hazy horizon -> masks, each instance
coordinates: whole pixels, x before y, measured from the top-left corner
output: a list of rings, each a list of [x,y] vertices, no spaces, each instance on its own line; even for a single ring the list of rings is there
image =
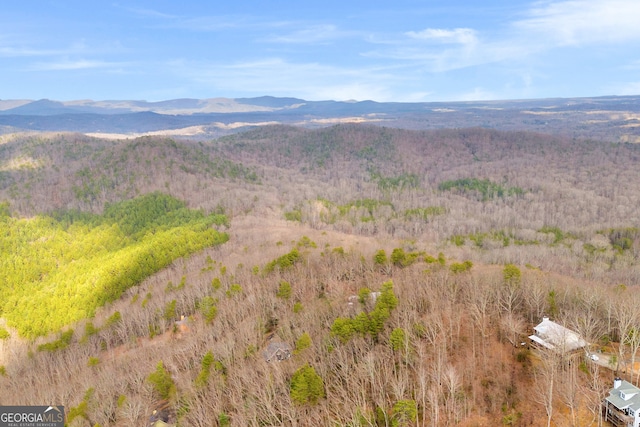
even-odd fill
[[[94,99],[90,98],[66,99],[38,98],[14,98],[8,99],[0,98],[0,103],[7,102],[23,102],[18,105],[25,105],[29,103],[43,101],[58,102],[67,105],[75,103],[78,105],[95,103],[126,102],[157,104],[167,102],[185,100],[201,101],[216,100],[221,100],[236,101],[242,99],[248,99],[246,100],[265,98],[283,99],[290,98],[310,102],[333,102],[354,103],[365,102],[388,103],[413,103],[417,104],[422,103],[443,103],[504,102],[557,100],[609,98],[619,98],[640,96],[640,92],[631,94],[623,95],[606,94],[593,96],[588,95],[573,97],[554,96],[544,97],[516,98],[500,99],[475,99],[444,101],[431,100],[421,101],[402,101],[394,100],[380,101],[373,99],[306,99],[295,95],[289,96],[257,95],[253,96],[241,97],[214,96],[203,98],[195,98],[189,97],[158,99],[159,100],[139,99]]]

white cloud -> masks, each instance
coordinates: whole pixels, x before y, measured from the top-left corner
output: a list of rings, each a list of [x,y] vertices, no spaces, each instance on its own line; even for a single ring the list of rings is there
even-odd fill
[[[499,94],[481,87],[476,87],[471,90],[460,94],[456,94],[451,98],[452,100],[467,101],[473,101],[494,100],[502,98]]]
[[[623,82],[611,84],[608,85],[604,88],[603,93],[620,96],[636,95],[640,94],[640,81],[633,82]]]
[[[295,31],[289,34],[268,37],[264,41],[278,43],[301,44],[310,44],[323,43],[345,37],[353,33],[342,32],[334,25],[326,24],[324,25],[313,25],[303,29]]]
[[[452,43],[468,45],[477,43],[476,31],[469,28],[456,28],[452,30],[446,29],[427,28],[427,29],[418,32],[412,31],[405,33],[408,37],[419,40],[440,42],[441,43]]]
[[[640,15],[640,2],[636,0],[569,0],[567,1],[539,2],[525,14],[526,18],[514,23],[514,29],[524,33],[523,36],[535,38],[540,42],[552,42],[561,46],[581,45],[596,43],[615,43],[640,40],[640,26],[638,22]]]
[[[313,63],[298,63],[276,58],[269,58],[263,60],[230,64],[208,63],[198,63],[186,61],[175,61],[168,65],[174,72],[197,87],[209,89],[217,93],[240,93],[253,94],[260,93],[281,96],[294,96],[312,100],[334,99],[338,100],[357,99],[391,100],[394,96],[391,89],[397,77],[382,68],[351,68]]]
[[[82,60],[65,60],[53,62],[42,62],[34,64],[31,68],[31,70],[44,71],[50,70],[51,71],[64,71],[88,69],[119,69],[128,64],[121,62],[112,62],[80,59]]]
[[[209,32],[215,32],[224,31],[232,29],[242,29],[250,28],[260,25],[248,18],[240,16],[201,16],[203,17],[184,18],[180,18],[166,25],[167,28],[173,28],[192,31]]]
[[[75,55],[84,53],[88,51],[95,51],[95,47],[89,48],[83,40],[76,41],[64,47],[32,47],[38,43],[30,42],[18,41],[16,36],[10,39],[0,37],[0,57],[18,58],[19,57],[41,57],[67,55]]]
[[[46,49],[39,49],[28,47],[2,46],[0,46],[0,57],[34,57],[51,56],[63,54],[69,52],[68,50]]]
[[[425,102],[432,101],[431,97],[433,96],[434,92],[428,91],[420,91],[416,92],[412,92],[408,93],[403,96],[402,101],[407,102]]]
[[[421,67],[426,71],[439,73],[481,65],[505,61],[513,61],[530,52],[531,48],[524,48],[521,44],[508,41],[480,41],[476,39],[463,44],[451,44],[443,45],[417,42],[413,39],[409,41],[399,42],[380,49],[363,53],[362,55],[371,58],[381,58],[404,61],[406,66],[410,64]]]
[[[626,70],[640,70],[640,60],[636,60],[624,65],[621,67]]]
[[[123,9],[136,15],[144,17],[158,18],[167,19],[165,18],[172,19],[177,18],[177,16],[161,12],[153,9],[122,6],[115,4],[114,3],[114,7]]]
[[[587,47],[610,44],[623,45],[623,43],[640,42],[640,0],[542,0],[534,3],[520,14],[521,18],[501,28],[489,28],[481,30],[470,28],[427,28],[423,30],[404,32],[405,39],[388,40],[377,49],[363,54],[368,57],[400,60],[423,68],[426,72],[439,73],[460,69],[498,63],[528,67],[537,62],[541,55],[563,47]],[[524,79],[524,85],[531,88],[531,80]]]
[[[243,31],[255,31],[286,27],[291,25],[289,21],[275,20],[264,20],[263,18],[250,15],[237,14],[229,15],[211,15],[189,16],[166,15],[161,13],[155,14],[148,14],[144,17],[156,18],[151,25],[153,28],[182,30],[192,32],[222,32],[234,30]]]

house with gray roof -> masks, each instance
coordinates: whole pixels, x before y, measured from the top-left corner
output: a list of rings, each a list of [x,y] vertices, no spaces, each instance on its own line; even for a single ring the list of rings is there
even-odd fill
[[[148,427],[175,427],[175,424],[169,424],[169,420],[170,416],[169,411],[166,407],[169,403],[165,401],[163,404],[164,408],[158,410],[154,410],[152,414],[149,418]]]
[[[270,341],[263,353],[264,360],[268,362],[275,361],[283,361],[291,358],[292,353],[292,349],[290,345],[284,342]]]
[[[617,427],[640,427],[640,389],[632,384],[619,378],[614,379],[613,387],[610,391],[608,396],[603,400],[602,407],[605,420]]]
[[[542,322],[534,327],[534,334],[528,337],[534,344],[562,354],[567,354],[584,347],[588,344],[579,334],[549,319],[549,317],[543,317]]]

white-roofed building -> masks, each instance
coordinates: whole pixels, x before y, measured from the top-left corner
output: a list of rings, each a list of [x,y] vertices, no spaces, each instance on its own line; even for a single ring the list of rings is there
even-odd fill
[[[543,317],[542,322],[534,327],[534,334],[529,337],[533,343],[540,346],[557,352],[562,354],[569,353],[587,346],[587,342],[577,333],[557,323],[552,321],[547,317]]]
[[[613,386],[609,393],[609,396],[605,398],[602,404],[605,420],[617,427],[640,427],[640,389],[630,383],[619,378],[615,378]]]

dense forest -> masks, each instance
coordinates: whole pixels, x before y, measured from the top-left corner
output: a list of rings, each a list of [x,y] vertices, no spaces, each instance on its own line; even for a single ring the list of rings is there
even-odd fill
[[[640,317],[636,311],[640,238],[639,146],[525,132],[472,129],[413,131],[361,125],[341,125],[313,130],[273,125],[208,141],[179,141],[158,137],[112,141],[71,134],[3,135],[0,143],[1,316],[0,323],[0,402],[6,404],[65,403],[69,426],[141,425],[158,409],[179,425],[349,425],[353,426],[456,425],[601,425],[599,406],[615,372],[637,384],[633,368]],[[581,333],[591,346],[572,364],[519,345],[545,314]],[[263,352],[276,342],[291,349],[290,359],[266,362]],[[616,362],[607,368],[591,362],[586,356],[598,350],[611,355]]]
[[[170,197],[154,193],[132,200],[105,206],[104,215],[97,215],[75,211],[59,211],[50,216],[41,216],[31,219],[16,219],[6,215],[0,223],[0,232],[4,236],[0,250],[0,291],[3,296],[0,315],[23,336],[32,337],[55,331],[71,323],[94,315],[97,308],[120,297],[125,290],[140,283],[143,279],[169,265],[173,260],[226,241],[227,236],[216,231],[211,225],[224,223],[226,219],[219,215],[204,216],[201,212],[193,212],[184,208],[184,203]]]

